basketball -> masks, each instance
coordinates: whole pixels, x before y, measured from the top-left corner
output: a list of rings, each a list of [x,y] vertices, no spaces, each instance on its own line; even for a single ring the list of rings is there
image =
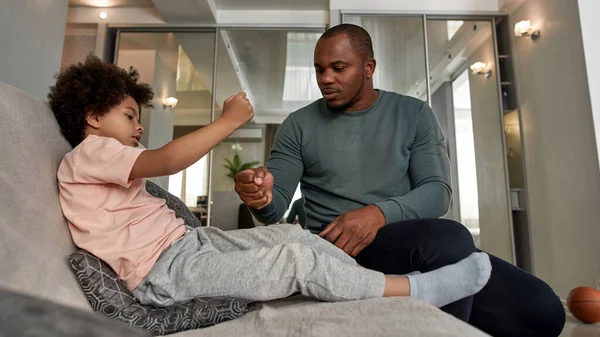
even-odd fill
[[[593,323],[600,322],[600,292],[590,287],[583,286],[572,289],[569,294],[567,300],[567,305],[569,310],[573,315],[574,317],[583,322],[591,324]]]

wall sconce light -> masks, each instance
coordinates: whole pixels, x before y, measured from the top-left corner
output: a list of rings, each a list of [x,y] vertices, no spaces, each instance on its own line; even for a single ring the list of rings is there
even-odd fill
[[[163,107],[165,109],[168,107],[172,108],[176,107],[178,100],[177,98],[173,97],[169,97],[165,99],[164,98]]]
[[[485,75],[486,78],[489,78],[491,75],[491,70],[489,70],[487,64],[482,62],[476,62],[470,66],[470,70],[471,69],[473,74],[476,75]]]
[[[520,37],[531,36],[532,40],[537,40],[541,35],[541,34],[540,30],[536,30],[532,28],[532,25],[530,20],[525,20],[519,22],[515,24],[514,31],[515,36]]]
[[[99,15],[100,19],[105,20],[107,17],[107,13],[103,11],[102,13],[101,11]]]

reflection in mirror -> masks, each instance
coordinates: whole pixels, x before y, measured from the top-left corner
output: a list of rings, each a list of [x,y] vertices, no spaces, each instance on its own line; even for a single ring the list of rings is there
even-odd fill
[[[451,207],[446,217],[457,220],[466,226],[473,236],[476,246],[509,261],[513,260],[512,251],[511,221],[504,140],[504,132],[503,109],[500,97],[502,79],[499,78],[496,52],[497,48],[492,21],[445,20],[427,19],[427,34],[429,57],[430,84],[433,109],[436,113],[447,139],[451,164],[452,186],[454,195]]]
[[[145,130],[140,143],[147,148],[159,148],[173,139],[189,133],[210,123],[211,115],[215,34],[211,32],[177,33],[124,32],[120,34],[116,63],[123,68],[135,67],[140,72],[140,80],[151,84],[155,94],[154,108],[143,108],[140,121]],[[185,170],[169,177],[160,177],[157,182],[171,193],[181,198],[205,224],[207,217],[208,173],[207,157],[205,157]],[[165,107],[162,102],[168,97],[174,97],[178,99],[177,107]]]
[[[218,227],[225,229],[243,228],[259,224],[254,220],[248,221],[247,213],[234,190],[233,175],[244,168],[265,165],[280,123],[292,112],[321,97],[315,78],[313,59],[314,47],[323,30],[270,30],[224,29],[217,32],[120,32],[116,63],[123,68],[135,67],[140,73],[141,81],[152,84],[155,94],[154,108],[142,110],[141,122],[145,129],[141,142],[145,148],[158,148],[172,140],[210,124],[212,109],[216,118],[220,117],[223,102],[226,98],[244,90],[255,108],[255,118],[214,148],[211,163],[207,155],[185,170],[170,177],[160,177],[157,182],[173,194],[182,198],[188,207],[199,216],[205,225],[209,222],[208,208],[212,208],[212,219]],[[169,96],[179,99],[176,107],[163,107],[163,100]],[[299,189],[293,201],[299,198]],[[214,53],[216,44],[217,58]]]
[[[479,243],[480,232],[479,219],[479,211],[477,181],[477,173],[475,157],[475,151],[469,77],[468,70],[464,70],[458,78],[452,82],[453,107],[454,111],[454,120],[456,155],[456,171],[458,178],[456,190],[460,191],[458,202],[460,209],[460,217],[458,220],[470,230],[478,247]]]
[[[230,174],[236,155],[240,168],[245,164],[252,166],[266,165],[278,127],[289,114],[321,97],[315,78],[313,62],[314,47],[322,31],[282,30],[221,29],[218,34],[217,53],[215,103],[215,117],[221,116],[221,105],[226,98],[244,90],[253,105],[255,113],[254,119],[213,150],[211,182],[211,225],[226,230],[251,227],[259,224],[250,214],[234,190],[234,184]]]
[[[469,65],[479,61],[480,49],[493,49],[491,22],[485,21],[439,20],[427,20],[427,29],[430,75],[430,84],[432,95],[432,106],[437,115],[447,139],[452,167],[453,202],[446,217],[462,222],[471,232],[478,247],[480,242],[479,205],[478,176],[477,171],[472,100],[478,98],[473,96],[478,90],[470,80]],[[481,110],[482,106],[478,104],[477,114],[489,113],[492,108],[491,115],[498,112],[497,99],[489,103],[489,110]],[[487,86],[497,95],[497,87],[494,82],[488,81]]]

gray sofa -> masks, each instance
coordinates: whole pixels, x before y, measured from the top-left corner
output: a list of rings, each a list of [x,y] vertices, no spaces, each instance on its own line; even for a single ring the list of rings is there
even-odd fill
[[[71,148],[61,135],[52,113],[46,103],[0,81],[0,228],[0,289],[31,295],[86,312],[91,309],[67,263],[67,258],[75,249],[59,206],[57,195],[56,170],[64,154]],[[176,336],[327,336],[469,336],[478,337],[486,335],[430,305],[408,298],[392,298],[340,303],[324,303],[301,297],[294,297],[284,300],[263,303],[243,317],[208,328],[180,333]]]

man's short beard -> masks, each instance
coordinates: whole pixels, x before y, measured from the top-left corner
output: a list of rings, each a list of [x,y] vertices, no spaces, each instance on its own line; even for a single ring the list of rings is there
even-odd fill
[[[361,82],[361,85],[354,97],[346,103],[336,106],[332,106],[328,104],[327,105],[330,111],[337,113],[345,112],[346,110],[357,102],[362,91],[364,84],[364,76]]]
[[[334,106],[330,105],[327,103],[329,110],[335,113],[340,113],[346,111],[347,109],[348,108],[354,104],[354,100],[353,102],[352,100],[342,105]]]

